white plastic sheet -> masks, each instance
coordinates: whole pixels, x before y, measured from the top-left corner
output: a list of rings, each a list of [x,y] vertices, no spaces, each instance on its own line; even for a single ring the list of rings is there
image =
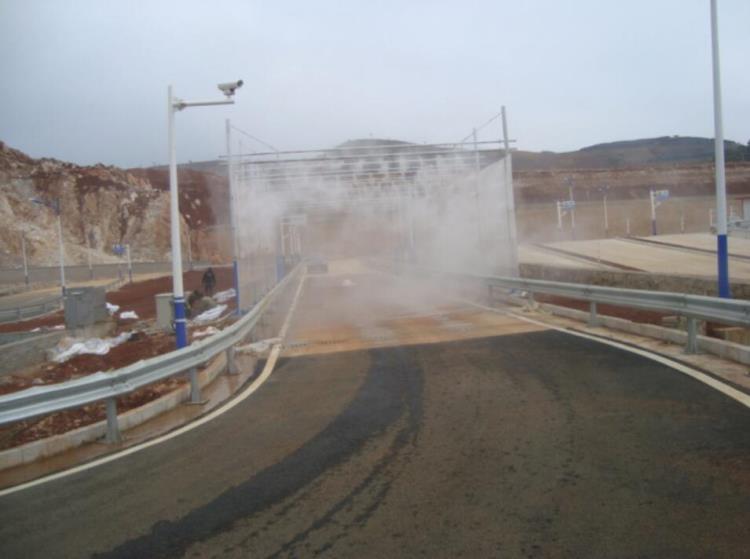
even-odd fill
[[[135,320],[139,318],[136,312],[134,311],[124,311],[119,314],[120,319],[128,319]]]
[[[236,292],[232,287],[230,289],[216,293],[212,298],[218,303],[224,303],[236,297]]]
[[[117,313],[118,312],[120,307],[117,305],[106,302],[106,306],[107,310],[110,315],[111,316]]]
[[[193,323],[198,324],[202,324],[213,321],[219,318],[228,307],[227,305],[217,305],[217,306],[206,311],[197,316],[193,321]]]
[[[77,338],[65,338],[54,348],[50,352],[52,361],[61,363],[77,355],[86,354],[105,355],[113,348],[125,342],[132,336],[132,332],[125,332],[113,338],[93,338],[85,340]]]

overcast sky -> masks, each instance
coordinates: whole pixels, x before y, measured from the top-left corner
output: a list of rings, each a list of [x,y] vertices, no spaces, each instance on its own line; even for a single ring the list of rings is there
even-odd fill
[[[177,114],[178,160],[213,159],[224,151],[224,118],[281,149],[325,147],[358,137],[384,137],[419,142],[457,141],[507,105],[511,135],[520,149],[565,151],[600,142],[667,135],[712,136],[709,0],[622,0],[354,1],[299,0],[235,1],[0,0],[0,139],[36,157],[48,156],[83,164],[104,163],[130,167],[166,162],[166,88],[173,83],[177,95],[188,100],[220,98],[216,83],[241,78],[246,81],[234,107],[195,108]],[[726,137],[745,143],[750,139],[750,0],[719,0]],[[483,138],[498,137],[498,127],[484,129]]]

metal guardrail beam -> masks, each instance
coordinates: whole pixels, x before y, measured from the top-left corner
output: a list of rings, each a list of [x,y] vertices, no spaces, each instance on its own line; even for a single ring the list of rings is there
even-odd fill
[[[593,326],[598,324],[597,304],[609,304],[617,306],[665,312],[687,318],[687,334],[686,353],[693,353],[697,352],[697,320],[704,320],[723,324],[734,325],[750,328],[750,301],[678,293],[620,288],[510,277],[488,276],[435,271],[417,267],[407,267],[403,269],[431,276],[462,281],[471,280],[487,286],[490,290],[495,287],[507,290],[525,291],[532,294],[541,294],[552,295],[589,302],[590,314],[589,324]]]
[[[488,285],[542,294],[553,295],[592,302],[641,309],[662,311],[693,318],[721,323],[750,327],[750,302],[744,301],[686,294],[620,288],[505,277],[463,276],[486,281]]]
[[[205,363],[223,351],[230,351],[233,346],[247,336],[267,308],[294,278],[298,276],[303,266],[298,265],[241,319],[219,333],[181,349],[156,357],[138,362],[110,373],[100,373],[71,381],[46,386],[36,387],[0,396],[0,425],[20,421],[101,401],[107,401],[108,441],[113,442],[119,440],[116,415],[116,398],[163,379],[186,372]]]

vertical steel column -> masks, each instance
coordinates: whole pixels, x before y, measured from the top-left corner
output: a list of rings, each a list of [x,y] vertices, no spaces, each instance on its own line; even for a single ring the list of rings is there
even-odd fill
[[[23,233],[21,236],[21,240],[23,264],[24,278],[26,286],[29,286],[30,282],[29,280],[28,265],[25,236]]]
[[[132,283],[133,281],[132,262],[130,249],[130,245],[129,242],[126,246],[126,250],[127,260],[128,269],[129,283]]]
[[[729,280],[727,232],[727,211],[726,192],[722,106],[718,28],[717,0],[711,0],[711,21],[712,53],[714,112],[715,144],[715,164],[717,243],[718,293],[720,298],[731,298]]]
[[[94,278],[92,263],[90,236],[88,231],[85,231],[85,236],[87,251],[87,261],[89,273],[89,278],[92,279]]]
[[[110,444],[115,444],[121,442],[121,436],[119,428],[117,413],[117,403],[115,398],[110,398],[106,400],[106,417],[107,427],[105,441]]]
[[[189,370],[190,390],[190,402],[193,404],[198,404],[202,402],[201,393],[201,388],[199,383],[197,367],[193,367]]]
[[[172,257],[172,267],[176,345],[179,349],[187,346],[187,333],[184,291],[183,286],[179,204],[175,136],[175,100],[172,94],[171,84],[168,88],[168,137],[169,159],[170,207],[170,222]]]
[[[599,326],[599,322],[597,312],[597,305],[596,301],[590,301],[589,305],[590,309],[590,314],[588,324],[591,327],[595,327]]]
[[[609,238],[609,222],[608,217],[607,196],[606,192],[603,197],[604,222],[604,234],[605,238]]]
[[[57,197],[55,209],[57,217],[57,224],[59,243],[59,256],[61,284],[62,295],[64,296],[66,292],[65,264],[64,259],[64,247],[63,232],[61,222],[61,203],[59,198]]]
[[[226,119],[226,132],[227,166],[229,190],[230,212],[230,220],[232,236],[233,263],[233,281],[235,292],[236,314],[241,314],[240,284],[239,269],[239,251],[237,227],[235,182],[234,167],[231,145],[231,123],[230,119]]]
[[[235,350],[234,346],[230,346],[226,351],[226,361],[227,373],[231,375],[238,374],[238,369],[236,365]]]
[[[685,350],[687,354],[693,354],[697,353],[697,320],[693,317],[687,317],[687,339],[686,350]]]
[[[512,164],[512,156],[509,141],[507,115],[505,106],[501,106],[501,113],[504,157],[506,214],[511,261],[512,275],[517,276],[519,273],[516,218],[513,183]]]

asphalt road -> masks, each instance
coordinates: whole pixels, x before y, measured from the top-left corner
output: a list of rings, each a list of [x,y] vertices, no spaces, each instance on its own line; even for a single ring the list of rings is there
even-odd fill
[[[155,447],[78,474],[0,498],[0,557],[378,557],[653,557],[664,558],[750,556],[750,410],[687,377],[637,355],[553,330],[455,342],[299,357],[283,361],[260,391],[212,422]]]

